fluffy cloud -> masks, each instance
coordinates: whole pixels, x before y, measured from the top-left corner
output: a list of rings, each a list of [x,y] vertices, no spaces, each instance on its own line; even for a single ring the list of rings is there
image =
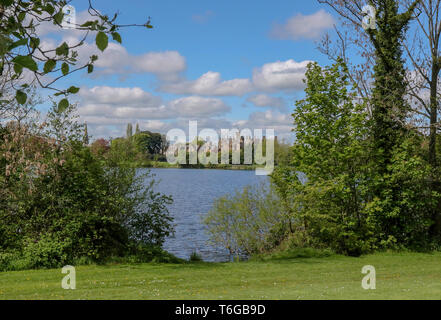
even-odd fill
[[[248,120],[242,120],[234,122],[234,125],[241,127],[248,126],[252,128],[271,128],[275,126],[284,126],[289,127],[290,131],[292,128],[292,119],[290,115],[276,111],[268,110],[264,112],[255,112],[250,115]]]
[[[275,24],[270,33],[271,36],[277,39],[293,40],[304,39],[311,39],[313,40],[319,38],[323,33],[323,32],[332,27],[335,23],[334,18],[323,9],[311,15],[306,15],[298,14],[290,18],[283,24]]]
[[[166,51],[162,52],[153,52],[138,56],[131,62],[132,66],[137,70],[142,73],[147,72],[155,74],[163,79],[172,79],[176,78],[178,74],[186,69],[186,61],[184,57],[180,55],[178,51]]]
[[[274,129],[276,134],[279,138],[284,139],[291,141],[293,140],[292,125],[293,120],[291,116],[287,114],[282,113],[278,111],[269,110],[264,112],[257,112],[250,114],[248,120],[242,120],[233,122],[233,127],[237,128],[260,129]]]
[[[111,75],[119,75],[122,79],[131,74],[138,74],[151,73],[157,76],[160,80],[175,81],[179,78],[180,73],[186,70],[186,59],[176,51],[150,52],[138,55],[131,55],[121,44],[114,42],[110,42],[106,50],[102,52],[97,48],[94,42],[95,32],[91,32],[83,45],[75,49],[78,53],[80,59],[78,65],[84,65],[89,61],[89,57],[96,54],[99,58],[95,64],[96,69],[92,76],[95,77]],[[57,47],[64,42],[72,46],[78,45],[86,34],[84,31],[72,29],[63,29],[50,23],[44,22],[36,27],[36,32],[42,39],[42,48],[45,50],[51,50]],[[77,14],[77,23],[80,24],[92,18],[86,10]]]
[[[249,79],[235,79],[222,82],[220,73],[209,71],[196,80],[192,81],[185,80],[174,83],[167,83],[161,86],[161,90],[177,94],[207,95],[210,96],[241,96],[251,91],[252,89],[252,85]]]
[[[93,74],[98,76],[105,75],[112,75],[116,74],[122,76],[126,76],[130,74],[152,73],[162,80],[175,80],[179,78],[179,74],[186,69],[186,59],[176,51],[152,52],[140,55],[132,55],[128,53],[126,49],[119,44],[115,43],[110,43],[107,49],[103,53],[99,53],[94,47],[94,52],[88,52],[90,53],[99,55],[99,59],[96,63],[97,71]],[[85,56],[90,56],[90,54]]]
[[[253,83],[256,88],[263,91],[274,92],[284,90],[293,90],[298,91],[304,89],[303,78],[304,80],[307,66],[311,61],[296,62],[291,59],[286,61],[280,61],[266,64],[260,68],[256,68],[253,72]]]
[[[154,96],[140,88],[136,87],[132,88],[117,88],[105,86],[100,86],[89,89],[84,87],[80,92],[80,97],[89,103],[105,104],[120,105],[127,104],[134,105],[139,107],[152,106],[156,106],[161,104],[161,98]]]
[[[170,108],[175,112],[177,116],[188,118],[203,117],[207,117],[220,116],[231,111],[231,107],[227,106],[223,101],[219,99],[199,97],[200,96],[191,96],[174,100],[169,103]]]
[[[174,114],[162,103],[162,99],[151,94],[139,88],[116,88],[103,86],[101,87],[95,87],[90,89],[84,88],[80,91],[80,96],[81,100],[79,110],[80,115],[86,118],[87,122],[99,123],[116,124],[120,123],[120,119],[134,119],[138,118],[159,119],[164,119],[172,116]]]
[[[285,102],[283,98],[279,98],[270,96],[265,94],[258,94],[256,95],[251,96],[246,100],[249,102],[258,107],[269,107],[281,109],[285,109]]]
[[[133,121],[161,120],[183,118],[206,118],[220,116],[231,111],[231,108],[225,104],[222,100],[218,99],[193,96],[177,99],[167,102],[163,102],[162,99],[147,92],[139,88],[117,88],[102,86],[104,87],[84,88],[80,91],[80,100],[79,113],[83,120],[95,124],[99,124],[116,125]],[[159,124],[157,122],[151,124]]]
[[[296,91],[304,89],[304,85],[303,81],[307,66],[311,61],[296,62],[292,60],[280,61],[266,64],[259,68],[254,69],[252,79],[235,79],[222,81],[220,73],[209,71],[196,80],[187,80],[183,79],[173,82],[165,82],[160,86],[159,90],[175,94],[183,94],[203,96],[241,96],[254,91],[274,92],[288,90],[292,90]],[[256,101],[258,106],[263,106],[260,101]],[[274,99],[269,106],[273,105],[275,101]],[[280,104],[279,100],[276,104]]]

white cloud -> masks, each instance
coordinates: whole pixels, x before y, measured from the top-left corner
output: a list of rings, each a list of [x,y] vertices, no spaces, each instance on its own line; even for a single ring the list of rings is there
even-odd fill
[[[165,119],[174,115],[162,102],[162,99],[142,90],[141,88],[118,88],[103,86],[101,87],[95,87],[90,89],[86,88],[81,88],[79,96],[81,100],[79,108],[79,113],[82,117],[86,117],[88,122],[114,124],[120,123],[120,121],[114,119],[134,119],[138,118],[159,119]]]
[[[118,88],[103,86],[102,87],[86,88],[82,88],[79,95],[80,101],[78,111],[83,121],[96,125],[119,125],[130,122],[151,121],[159,120],[194,119],[207,118],[220,116],[231,111],[231,107],[227,105],[220,99],[193,96],[177,99],[167,102],[162,101],[162,99],[147,92],[140,88]],[[161,122],[149,122],[156,127]]]
[[[296,62],[291,59],[286,61],[280,61],[266,64],[260,68],[256,68],[253,72],[253,83],[257,89],[264,91],[272,92],[286,90],[293,90],[298,91],[304,89],[303,78],[304,80],[307,66],[311,61]]]
[[[209,71],[196,80],[193,81],[185,80],[173,83],[166,83],[159,88],[164,91],[179,94],[203,95],[210,96],[241,96],[251,91],[252,89],[252,85],[249,79],[235,79],[222,82],[220,73]]]
[[[200,96],[191,96],[174,100],[169,103],[170,108],[177,114],[174,115],[188,118],[205,117],[209,117],[218,116],[222,115],[231,111],[231,107],[227,106],[223,101],[219,99],[199,97]]]
[[[181,79],[174,82],[165,81],[159,88],[159,90],[175,94],[183,94],[203,96],[241,96],[254,91],[274,92],[288,90],[292,90],[296,91],[304,89],[304,85],[303,80],[306,72],[306,68],[310,61],[296,62],[292,60],[280,61],[266,64],[259,68],[254,68],[252,79],[235,79],[222,81],[220,72],[209,71],[194,81]]]
[[[282,139],[286,139],[292,141],[293,137],[292,128],[293,128],[292,123],[293,122],[292,117],[288,114],[282,113],[278,111],[270,110],[263,112],[256,112],[251,114],[247,120],[241,120],[233,122],[233,127],[237,128],[260,129],[275,129],[275,135]]]
[[[178,74],[186,69],[186,61],[184,57],[180,55],[178,51],[165,51],[163,52],[152,52],[136,57],[132,62],[132,66],[139,72],[149,72],[155,74],[161,78],[169,80],[176,78]],[[129,58],[133,59],[133,56]]]
[[[234,123],[234,125],[238,125],[241,127],[248,125],[251,128],[271,128],[275,126],[289,126],[290,130],[292,129],[292,123],[293,121],[291,115],[272,110],[268,110],[264,112],[255,112],[250,115],[248,120],[241,120]]]
[[[258,107],[269,107],[281,109],[285,109],[285,100],[282,98],[274,97],[264,94],[259,94],[251,96],[246,100],[249,102]]]
[[[88,57],[93,54],[97,54],[99,58],[96,64],[97,69],[94,75],[112,75],[117,74],[122,76],[126,76],[130,74],[137,74],[150,73],[154,74],[159,78],[163,80],[175,80],[179,78],[179,74],[186,69],[186,59],[176,51],[151,52],[140,55],[130,55],[125,48],[119,44],[110,42],[108,47],[103,53],[99,53],[96,48],[92,45],[94,51],[84,55]]]
[[[283,24],[275,24],[270,33],[271,36],[277,39],[291,40],[306,39],[311,39],[313,40],[319,38],[327,29],[332,28],[335,23],[334,18],[323,9],[313,14],[307,15],[297,14],[289,19]]]
[[[161,104],[161,98],[154,96],[151,94],[138,87],[130,88],[117,88],[105,86],[98,86],[90,89],[86,88],[82,88],[80,91],[80,97],[89,103],[107,104],[118,105],[127,104],[141,106],[156,106]]]

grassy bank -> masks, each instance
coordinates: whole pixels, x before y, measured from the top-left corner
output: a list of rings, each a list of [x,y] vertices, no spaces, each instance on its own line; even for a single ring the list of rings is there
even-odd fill
[[[255,261],[239,263],[216,264],[200,263],[176,265],[168,264],[115,265],[103,266],[81,266],[76,268],[77,276],[77,290],[61,290],[61,281],[64,275],[58,270],[44,270],[0,273],[0,299],[441,299],[441,253],[429,254],[403,253],[386,253],[356,258],[334,256],[319,258],[300,258],[290,259],[286,257],[267,261]],[[377,275],[377,290],[366,291],[361,288],[361,281],[364,276],[360,271],[364,265],[372,265],[376,267]]]

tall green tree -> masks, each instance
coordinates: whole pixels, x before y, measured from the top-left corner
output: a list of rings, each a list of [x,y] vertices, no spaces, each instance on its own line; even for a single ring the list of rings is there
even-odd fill
[[[130,122],[127,126],[126,131],[126,137],[127,139],[131,139],[133,135],[133,127],[131,123]]]
[[[297,102],[295,111],[293,115],[296,138],[292,151],[291,168],[285,167],[277,168],[273,176],[273,180],[283,198],[289,199],[293,220],[297,225],[295,230],[305,230],[318,245],[326,244],[339,252],[354,255],[358,255],[373,248],[375,241],[374,233],[376,225],[369,221],[367,208],[368,194],[366,186],[369,180],[370,166],[367,119],[366,106],[354,103],[356,94],[350,89],[346,66],[340,61],[330,68],[323,68],[316,64],[310,64],[306,76],[306,98]]]
[[[344,24],[350,26],[354,34],[355,42],[361,43],[360,54],[364,57],[369,57],[372,53],[373,71],[373,81],[372,90],[366,90],[370,93],[366,97],[370,102],[370,107],[372,114],[372,137],[374,141],[377,167],[381,174],[387,174],[389,165],[391,161],[394,148],[400,145],[401,140],[406,132],[405,121],[408,115],[409,107],[405,100],[407,83],[405,79],[405,70],[403,56],[403,45],[410,21],[414,18],[414,12],[422,0],[415,0],[405,3],[401,0],[371,0],[367,2],[363,0],[318,0],[319,3],[324,3],[328,5],[343,18]],[[366,12],[362,9],[368,4],[373,10],[371,10],[370,25],[366,28]],[[346,55],[345,49],[341,49],[341,56]],[[357,83],[361,86],[368,86],[371,84]],[[372,52],[368,50],[372,47]]]
[[[166,141],[160,133],[155,133],[148,131],[143,131],[133,137],[135,138],[135,142],[137,146],[139,151],[146,154],[155,155],[161,155],[165,149],[165,145]]]
[[[373,127],[372,127],[374,143],[377,154],[377,162],[380,173],[387,173],[387,167],[391,161],[393,151],[396,146],[400,144],[406,132],[405,121],[408,115],[409,110],[409,106],[405,99],[407,84],[405,80],[405,72],[403,56],[403,48],[404,38],[414,11],[419,1],[415,1],[404,13],[399,13],[399,1],[395,0],[383,0],[379,1],[375,1],[377,13],[376,18],[377,23],[376,28],[368,29],[369,36],[376,50],[376,63],[374,67],[374,87],[372,94],[371,103],[373,107]]]
[[[84,126],[84,131],[83,144],[86,146],[88,146],[90,141],[89,140],[88,127],[86,122]]]

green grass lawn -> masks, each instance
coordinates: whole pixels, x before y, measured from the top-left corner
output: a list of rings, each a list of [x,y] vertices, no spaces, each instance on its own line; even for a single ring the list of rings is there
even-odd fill
[[[80,266],[76,268],[77,278],[77,290],[65,290],[61,288],[61,281],[64,276],[59,269],[0,273],[0,299],[182,299],[186,300],[197,299],[366,299],[441,299],[441,253],[427,254],[403,253],[386,253],[356,258],[336,256],[321,258],[284,259],[261,262],[256,261],[239,263],[216,264],[200,263],[176,265],[158,264],[92,266]],[[361,281],[364,276],[360,271],[364,265],[373,265],[377,272],[377,289],[368,291],[361,288]]]

